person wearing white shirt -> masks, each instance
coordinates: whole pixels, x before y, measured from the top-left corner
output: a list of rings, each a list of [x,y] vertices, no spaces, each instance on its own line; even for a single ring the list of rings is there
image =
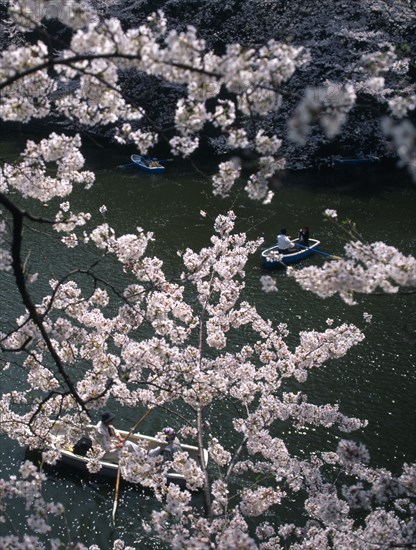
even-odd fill
[[[293,245],[293,244],[290,239],[287,235],[287,230],[285,229],[281,229],[281,231],[277,238],[278,251],[281,253],[286,254],[295,252],[299,251]]]
[[[111,461],[118,460],[121,448],[125,445],[129,451],[136,451],[137,447],[132,441],[125,441],[119,434],[113,426],[112,422],[115,417],[113,413],[107,411],[102,414],[100,422],[95,426],[95,439],[106,453],[102,459]]]

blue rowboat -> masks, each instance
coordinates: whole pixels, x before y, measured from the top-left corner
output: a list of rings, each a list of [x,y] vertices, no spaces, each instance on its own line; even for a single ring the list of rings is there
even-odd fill
[[[355,157],[347,158],[349,157],[338,157],[332,158],[330,164],[332,167],[339,166],[350,166],[372,164],[377,162],[380,160],[378,156],[370,155],[369,156]]]
[[[166,169],[161,165],[157,159],[150,159],[140,155],[134,154],[130,156],[134,165],[143,170],[150,173],[164,173]]]
[[[283,254],[279,253],[277,244],[273,245],[272,247],[268,248],[261,253],[263,267],[269,269],[285,266],[298,262],[310,256],[315,253],[319,253],[318,248],[320,244],[320,241],[313,239],[309,239],[309,247],[300,249],[298,252],[287,254]],[[298,243],[299,239],[295,238],[290,241],[295,245]]]

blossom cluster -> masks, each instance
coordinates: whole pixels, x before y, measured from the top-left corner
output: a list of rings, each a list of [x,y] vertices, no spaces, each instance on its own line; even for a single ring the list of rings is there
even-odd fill
[[[0,547],[5,548],[22,548],[27,549],[36,547],[40,548],[43,547],[41,537],[51,531],[51,527],[48,522],[48,515],[62,516],[64,512],[63,505],[50,502],[46,502],[41,494],[42,483],[46,478],[45,474],[39,472],[34,464],[26,460],[20,468],[20,478],[12,477],[8,480],[0,480],[0,519],[1,523],[5,523],[12,512],[13,508],[13,504],[16,499],[23,499],[27,513],[26,521],[27,525],[27,533],[21,538],[16,535],[12,535],[0,536]],[[55,547],[58,547],[61,541],[55,540]]]
[[[11,264],[12,260],[11,255],[9,250],[3,247],[4,237],[7,233],[6,224],[4,220],[0,221],[0,245],[3,245],[0,249],[0,271],[7,271],[11,269]],[[0,217],[2,214],[1,209],[0,211]]]
[[[345,247],[345,258],[325,263],[322,267],[311,266],[300,271],[290,272],[290,276],[294,277],[302,287],[315,293],[320,297],[324,298],[337,294],[347,303],[352,304],[356,303],[355,294],[369,294],[379,291],[390,293],[397,293],[400,288],[405,287],[414,288],[416,284],[416,259],[412,256],[406,256],[399,252],[395,247],[389,246],[382,242],[368,244],[356,241],[348,243]]]
[[[304,144],[314,122],[319,122],[329,138],[333,137],[339,132],[340,128],[345,121],[347,113],[351,110],[355,103],[356,95],[354,88],[351,84],[346,84],[342,87],[336,86],[336,93],[333,92],[334,87],[330,82],[324,87],[306,89],[304,98],[299,104],[289,122],[289,130],[291,138],[299,143]]]
[[[26,148],[21,155],[23,159],[20,163],[12,164],[5,163],[0,172],[0,192],[7,193],[16,190],[24,197],[30,197],[45,202],[55,197],[64,197],[71,193],[74,183],[83,184],[87,189],[93,184],[95,177],[91,171],[80,171],[84,164],[84,158],[80,152],[81,140],[79,135],[72,137],[52,133],[47,139],[43,139],[37,144],[31,140],[27,142]],[[49,167],[53,162],[56,166],[55,177],[49,175]]]

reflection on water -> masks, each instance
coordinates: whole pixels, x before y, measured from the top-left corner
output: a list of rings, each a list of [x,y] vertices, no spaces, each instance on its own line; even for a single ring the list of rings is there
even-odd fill
[[[399,248],[405,253],[416,253],[416,190],[398,170],[372,168],[329,171],[288,175],[271,204],[266,206],[251,202],[241,190],[225,201],[212,196],[209,181],[185,163],[175,162],[170,164],[165,174],[149,175],[132,168],[121,169],[116,167],[129,161],[128,156],[95,150],[86,152],[90,168],[97,169],[97,183],[89,192],[76,191],[71,199],[71,209],[91,211],[95,222],[100,223],[99,207],[105,203],[108,209],[104,219],[116,228],[117,233],[132,232],[139,226],[156,234],[150,252],[162,258],[169,277],[179,277],[181,266],[176,251],[190,247],[196,250],[208,244],[215,216],[231,208],[238,214],[237,230],[247,232],[251,238],[263,237],[266,245],[272,244],[280,228],[285,226],[293,236],[302,225],[309,225],[312,235],[321,240],[323,250],[341,256],[343,252],[343,238],[334,226],[323,221],[322,212],[327,208],[336,208],[341,218],[351,218],[368,241],[382,240]],[[259,276],[263,273],[258,255],[251,258],[247,269],[246,296],[264,316],[276,323],[287,323],[291,332],[289,340],[295,347],[299,330],[325,330],[325,319],[332,318],[337,323],[352,322],[364,328],[363,311],[373,313],[373,323],[366,327],[366,339],[344,358],[311,373],[302,388],[314,403],[340,403],[343,413],[369,419],[369,427],[353,437],[366,443],[370,449],[374,465],[397,469],[402,462],[416,460],[416,413],[413,399],[416,394],[415,348],[415,295],[361,297],[357,306],[348,308],[337,297],[323,301],[301,289],[281,271],[273,272],[279,291],[271,296],[260,292]],[[147,518],[156,505],[151,495],[127,487],[122,492],[116,530],[110,525],[114,486],[60,473],[48,476],[44,494],[51,499],[63,501],[68,511],[68,522],[86,543],[108,548],[108,541],[123,536],[138,548],[160,548],[160,544],[140,529],[140,521]],[[40,270],[40,281],[32,288],[39,296],[48,291],[47,280],[79,265],[86,267],[96,259],[96,250],[70,251],[63,255],[55,239],[38,234],[27,233],[28,264],[32,271]],[[311,428],[297,431],[283,424],[280,429],[292,451],[300,455],[316,449],[332,450],[338,437],[334,432]],[[2,307],[1,331],[5,329],[20,311],[11,276],[2,274]],[[3,474],[15,473],[24,456],[23,450],[3,438],[1,444]],[[115,270],[113,261],[102,261],[102,274],[117,284],[123,283],[124,275]],[[163,413],[157,413],[146,422],[145,430],[153,434],[161,428],[166,420]],[[141,411],[128,411],[119,427],[133,426]],[[221,429],[221,415],[234,413],[225,409],[213,413],[212,423]],[[18,382],[4,374],[1,388],[6,391]],[[324,260],[316,255],[301,265],[319,264]],[[6,144],[10,155],[17,149],[17,141]],[[53,207],[31,206],[44,215]],[[24,514],[24,510],[16,510],[16,518]],[[208,213],[206,219],[200,215],[200,209]],[[62,536],[62,528],[56,527],[57,533]]]

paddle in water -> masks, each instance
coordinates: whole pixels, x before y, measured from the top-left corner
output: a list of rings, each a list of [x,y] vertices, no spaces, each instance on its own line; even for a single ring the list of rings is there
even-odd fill
[[[313,252],[327,257],[331,259],[337,260],[341,260],[342,258],[339,256],[338,256],[324,252],[314,248],[313,251]],[[309,247],[296,243],[295,246],[302,249],[308,249]]]
[[[116,488],[112,515],[113,525],[115,525],[115,519],[118,503],[119,496],[120,478],[120,466],[118,463],[116,483]],[[125,443],[131,435],[150,413],[154,409],[152,408],[147,410],[145,414],[140,418],[130,431],[124,440]]]

